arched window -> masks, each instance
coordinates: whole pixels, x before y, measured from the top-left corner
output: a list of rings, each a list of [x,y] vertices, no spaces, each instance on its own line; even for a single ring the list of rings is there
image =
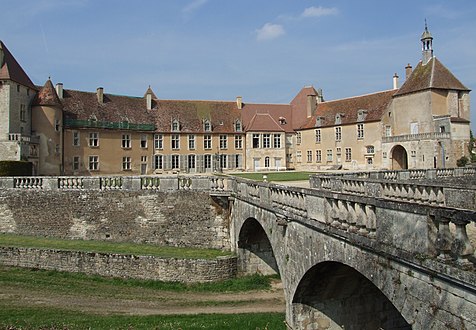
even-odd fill
[[[241,132],[242,130],[242,125],[240,120],[239,119],[235,121],[235,132]]]
[[[180,125],[178,120],[174,119],[172,122],[171,129],[174,132],[178,132],[180,129]]]
[[[267,158],[266,156],[264,162],[265,164],[265,168],[269,168],[270,166],[270,159],[267,155]]]
[[[206,132],[210,132],[211,130],[211,124],[209,120],[204,120],[203,127],[204,131]]]

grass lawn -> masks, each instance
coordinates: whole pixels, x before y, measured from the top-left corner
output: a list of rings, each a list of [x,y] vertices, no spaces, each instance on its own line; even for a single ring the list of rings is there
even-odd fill
[[[166,258],[213,259],[220,256],[229,256],[233,254],[230,252],[212,249],[186,248],[179,247],[161,246],[153,245],[149,244],[123,243],[103,241],[83,240],[67,240],[63,239],[16,235],[10,234],[0,234],[0,246],[22,247],[27,248],[39,248],[78,251],[125,254],[140,255],[151,255]]]
[[[260,181],[263,181],[263,175],[267,175],[267,181],[294,181],[309,180],[309,175],[314,174],[313,172],[306,172],[284,171],[278,172],[267,172],[245,173],[240,173],[232,174],[233,176]]]

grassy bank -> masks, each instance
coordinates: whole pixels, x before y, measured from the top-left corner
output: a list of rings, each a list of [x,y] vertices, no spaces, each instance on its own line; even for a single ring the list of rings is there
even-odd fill
[[[167,258],[212,259],[221,256],[230,256],[230,252],[212,249],[186,248],[182,247],[160,246],[148,244],[123,243],[104,241],[82,240],[65,240],[61,239],[7,234],[0,234],[0,246],[5,246],[31,248],[56,249],[61,250],[109,253],[141,255],[149,255]]]

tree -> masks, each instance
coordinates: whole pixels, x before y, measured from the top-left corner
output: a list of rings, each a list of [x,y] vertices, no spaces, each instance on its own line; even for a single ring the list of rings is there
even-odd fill
[[[470,138],[468,147],[470,160],[472,162],[476,162],[476,152],[475,148],[476,140],[473,135],[472,131],[470,129]]]

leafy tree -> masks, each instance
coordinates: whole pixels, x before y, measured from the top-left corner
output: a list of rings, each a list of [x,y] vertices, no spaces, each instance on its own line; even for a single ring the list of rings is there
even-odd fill
[[[470,160],[472,162],[476,162],[476,153],[475,146],[476,140],[471,130],[470,131],[470,139],[468,147]]]

